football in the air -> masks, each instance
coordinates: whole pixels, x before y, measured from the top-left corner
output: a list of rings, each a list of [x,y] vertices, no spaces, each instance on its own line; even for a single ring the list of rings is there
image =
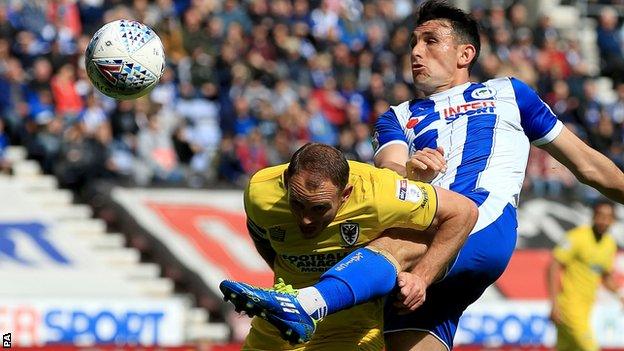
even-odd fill
[[[100,91],[106,95],[116,99],[132,99],[140,97],[148,93],[158,82],[164,70],[165,64],[165,57],[161,40],[151,28],[137,21],[123,19],[107,23],[94,34],[87,47],[85,54],[85,64],[87,75],[94,86]]]

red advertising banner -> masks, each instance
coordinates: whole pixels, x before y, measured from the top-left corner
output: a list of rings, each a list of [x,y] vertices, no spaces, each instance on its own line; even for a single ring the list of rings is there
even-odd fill
[[[182,205],[158,202],[148,201],[146,205],[157,214],[158,218],[167,226],[171,228],[185,240],[191,243],[206,261],[219,266],[227,275],[231,279],[243,281],[269,287],[273,282],[273,274],[267,267],[261,270],[255,269],[250,269],[249,265],[245,265],[236,251],[238,246],[230,245],[237,241],[245,242],[248,249],[253,250],[253,243],[247,232],[245,214],[241,211],[235,212],[208,205]],[[254,250],[242,253],[248,255],[258,255]]]

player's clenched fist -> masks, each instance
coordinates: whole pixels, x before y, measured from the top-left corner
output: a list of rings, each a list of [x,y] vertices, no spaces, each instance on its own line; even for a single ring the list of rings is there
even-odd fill
[[[425,302],[427,285],[418,275],[406,272],[399,272],[397,279],[398,290],[397,297],[397,301],[393,304],[400,310],[399,314],[406,314],[414,311]]]
[[[445,158],[444,157],[444,151],[442,147],[437,147],[436,149],[426,148],[416,151],[406,163],[406,168],[407,178],[412,180],[424,182],[431,182],[440,172],[444,173],[447,167]]]

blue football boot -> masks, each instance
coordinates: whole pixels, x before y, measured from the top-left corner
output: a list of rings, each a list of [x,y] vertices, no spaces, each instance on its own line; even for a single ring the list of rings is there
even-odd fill
[[[232,302],[237,312],[245,311],[247,315],[251,317],[256,315],[266,320],[278,329],[283,339],[293,344],[308,342],[314,333],[317,321],[306,313],[296,298],[299,291],[284,283],[283,279],[279,278],[277,283],[271,289],[261,288],[239,282],[225,280],[220,283],[220,289],[224,296],[224,300]]]

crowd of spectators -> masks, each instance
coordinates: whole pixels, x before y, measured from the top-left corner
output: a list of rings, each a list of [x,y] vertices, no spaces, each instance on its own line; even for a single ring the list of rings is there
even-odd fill
[[[408,44],[418,1],[404,0],[74,0],[11,0],[0,2],[0,149],[11,143],[26,145],[30,157],[39,160],[45,172],[56,174],[65,187],[79,187],[91,179],[104,177],[136,185],[165,184],[199,187],[226,184],[241,186],[250,174],[261,168],[287,161],[294,149],[311,140],[336,145],[352,159],[372,163],[373,152],[370,140],[370,124],[390,106],[411,98],[412,91]],[[578,38],[562,36],[547,14],[541,14],[534,24],[521,0],[506,8],[501,5],[473,6],[471,10],[482,26],[482,54],[472,73],[474,81],[513,75],[533,86],[564,122],[588,142],[611,157],[619,165],[623,166],[624,90],[623,30],[615,11],[604,8],[597,22],[597,45],[600,51],[602,74],[613,78],[618,100],[607,106],[600,101]],[[91,36],[102,24],[120,18],[136,19],[155,29],[162,40],[168,61],[161,83],[146,97],[132,101],[113,101],[94,90],[86,77],[83,52]],[[576,185],[572,176],[537,148],[531,152],[526,188],[536,196],[561,197]]]

